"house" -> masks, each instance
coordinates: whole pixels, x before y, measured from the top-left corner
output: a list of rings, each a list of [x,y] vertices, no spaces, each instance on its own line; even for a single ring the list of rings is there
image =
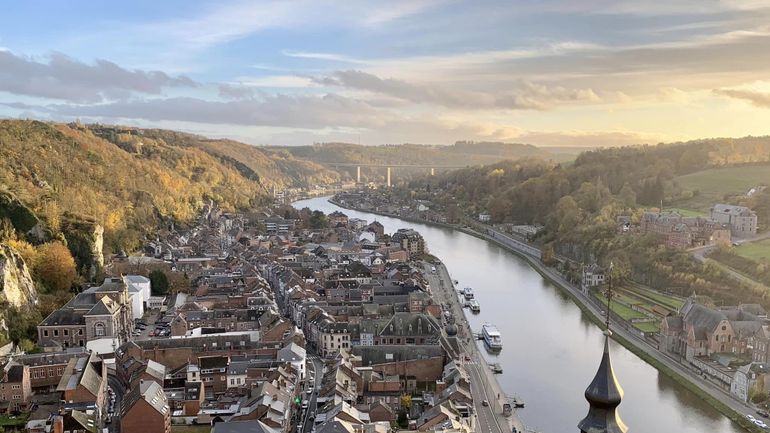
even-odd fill
[[[122,432],[163,433],[170,433],[171,429],[170,408],[165,394],[161,385],[152,381],[143,381],[138,386],[131,389],[122,399],[120,413],[120,427]]]
[[[481,222],[486,223],[491,221],[491,215],[487,212],[483,212],[478,215],[478,220]]]
[[[47,352],[41,353],[20,355],[13,358],[13,363],[21,364],[29,367],[31,386],[34,391],[41,391],[46,392],[55,390],[58,385],[70,359],[75,358],[86,358],[89,356],[84,347],[73,347],[65,351],[57,352]]]
[[[30,368],[26,365],[15,364],[7,366],[0,381],[0,402],[2,402],[4,408],[6,403],[8,404],[7,408],[11,411],[19,410],[28,404],[32,395],[32,391],[30,379]]]
[[[134,318],[141,318],[147,303],[151,295],[151,281],[146,277],[138,275],[125,275],[123,279],[128,288],[130,296],[134,296],[137,293],[139,305],[135,305],[132,298],[132,305],[134,308]],[[141,314],[137,315],[137,307],[141,309]]]
[[[708,219],[701,217],[684,217],[676,212],[666,212],[646,212],[642,215],[640,223],[640,230],[642,234],[652,234],[661,238],[666,245],[673,248],[689,248],[695,246],[713,245],[722,242],[729,242],[731,238],[730,226],[714,219]]]
[[[348,216],[340,211],[334,211],[328,215],[329,224],[333,227],[342,226],[347,226],[349,221]]]
[[[305,377],[306,359],[306,350],[292,341],[285,346],[277,351],[276,360],[280,362],[287,362],[291,364],[297,372],[301,380]]]
[[[227,388],[227,370],[230,362],[229,355],[212,355],[208,356],[198,356],[198,365],[201,380],[206,386],[207,390],[210,390],[214,395],[224,393]]]
[[[736,369],[730,389],[731,394],[743,402],[749,402],[749,399],[754,395],[761,393],[767,394],[770,389],[770,376],[767,375],[770,371],[770,364],[752,362]]]
[[[183,412],[184,416],[193,416],[197,415],[205,399],[205,385],[201,382],[186,382],[184,389],[184,403]]]
[[[97,419],[101,419],[103,414],[102,409],[106,407],[107,370],[102,360],[97,357],[93,352],[88,358],[74,358],[70,359],[57,388],[57,391],[62,393],[61,399],[68,404],[75,403],[81,403],[95,406],[96,414]]]
[[[753,211],[746,207],[723,204],[716,204],[711,210],[711,218],[716,221],[729,225],[734,236],[741,238],[751,237],[757,234],[757,214]]]
[[[365,229],[367,231],[373,232],[375,234],[375,238],[378,239],[382,238],[384,235],[384,225],[379,222],[375,220],[375,221],[368,225]]]
[[[605,274],[604,270],[598,265],[594,263],[590,265],[583,268],[582,275],[582,281],[581,286],[584,292],[587,292],[589,288],[596,287],[604,284],[605,278]]]
[[[400,229],[391,236],[391,241],[399,245],[409,253],[410,260],[411,259],[417,258],[425,253],[425,243],[423,237],[416,231],[412,229]]]

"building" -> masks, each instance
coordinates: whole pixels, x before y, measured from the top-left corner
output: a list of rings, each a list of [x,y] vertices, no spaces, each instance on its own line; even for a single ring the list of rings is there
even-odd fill
[[[128,289],[132,307],[133,318],[135,319],[143,317],[146,305],[151,295],[151,282],[147,277],[136,275],[127,275],[122,278]]]
[[[481,222],[486,223],[491,221],[491,215],[487,212],[483,212],[478,215],[478,220]]]
[[[423,238],[417,230],[409,229],[400,229],[395,233],[391,237],[392,242],[399,244],[402,248],[408,252],[410,258],[417,258],[425,253],[425,243]]]
[[[93,340],[113,337],[122,342],[129,340],[130,334],[133,329],[133,311],[127,286],[121,278],[106,278],[101,286],[90,288],[72,298],[69,302],[59,309],[53,312],[38,325],[38,343],[44,347],[56,347],[65,348],[78,346],[84,347],[86,342]]]
[[[349,219],[347,215],[339,211],[334,211],[328,215],[328,219],[329,223],[332,227],[343,226],[348,226]]]
[[[588,289],[593,287],[597,287],[604,284],[605,278],[605,273],[603,269],[595,263],[583,268],[582,274],[582,284],[581,284],[583,291],[587,291]]]
[[[96,411],[96,419],[102,419],[103,414],[102,411],[106,406],[107,370],[102,360],[92,353],[88,358],[74,358],[70,359],[57,388],[57,391],[62,393],[61,399],[67,404],[80,403],[94,406]]]
[[[49,352],[33,354],[27,354],[19,356],[13,358],[13,363],[24,365],[29,367],[30,379],[32,390],[46,392],[55,390],[59,383],[70,360],[74,358],[86,358],[89,356],[84,347],[74,347],[61,352]]]
[[[376,239],[381,239],[384,235],[384,226],[379,222],[375,220],[375,221],[370,224],[366,226],[365,230],[368,231],[375,233]]]
[[[645,212],[640,221],[640,230],[642,234],[652,234],[660,237],[667,246],[674,248],[680,248],[684,249],[699,246],[712,245],[722,242],[730,242],[731,238],[730,226],[716,220],[699,217],[684,217],[676,212]]]
[[[0,381],[0,401],[5,409],[7,403],[8,411],[13,411],[20,410],[28,405],[32,394],[32,389],[30,379],[30,371],[29,366],[23,365],[16,364],[7,366]]]
[[[687,361],[691,362],[697,357],[710,356],[716,353],[750,354],[753,349],[750,343],[763,327],[764,322],[760,318],[740,307],[724,307],[720,309],[709,308],[698,303],[696,296],[690,296],[680,310],[679,314],[665,317],[661,322],[660,329],[660,350],[685,357]]]
[[[133,388],[122,398],[120,414],[120,427],[122,432],[161,433],[170,433],[171,429],[170,408],[162,386],[153,381],[143,381],[138,386]]]
[[[716,204],[711,210],[711,219],[730,226],[732,235],[741,238],[750,237],[756,235],[757,231],[757,223],[758,219],[756,213],[748,208],[743,206],[738,206],[723,204]]]
[[[737,368],[730,387],[731,394],[743,402],[749,402],[750,398],[757,394],[763,393],[767,394],[770,389],[770,378],[768,375],[770,368],[767,364],[753,362]]]

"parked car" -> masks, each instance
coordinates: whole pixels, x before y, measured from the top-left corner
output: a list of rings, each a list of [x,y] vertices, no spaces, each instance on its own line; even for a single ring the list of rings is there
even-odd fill
[[[762,409],[759,409],[755,412],[759,415],[765,418],[766,418],[770,417],[770,415],[767,411]]]
[[[482,402],[482,406],[487,407],[489,406],[489,402],[487,400],[483,400]]]
[[[768,425],[764,422],[763,421],[758,419],[754,419],[754,424],[761,428],[766,429],[768,428]]]
[[[746,419],[747,419],[752,422],[756,420],[756,419],[753,415],[749,414],[746,415]]]

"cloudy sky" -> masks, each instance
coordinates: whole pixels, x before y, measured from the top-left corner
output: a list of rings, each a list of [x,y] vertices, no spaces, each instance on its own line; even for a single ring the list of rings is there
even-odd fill
[[[0,15],[0,117],[95,121],[177,129],[213,136],[229,137],[257,144],[310,144],[314,142],[345,141],[373,144],[406,142],[448,144],[458,140],[503,140],[545,145],[621,145],[721,136],[767,135],[770,131],[770,2],[762,0],[524,0],[471,2],[446,0],[374,1],[196,1],[67,2],[55,1],[18,2]]]

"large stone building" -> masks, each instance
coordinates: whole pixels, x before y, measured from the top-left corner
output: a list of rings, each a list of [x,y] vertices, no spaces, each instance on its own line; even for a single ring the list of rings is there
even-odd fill
[[[122,342],[127,341],[133,328],[132,307],[127,286],[121,278],[106,278],[101,286],[90,288],[72,298],[69,302],[59,309],[53,312],[38,325],[38,341],[41,346],[48,348],[65,348],[77,346],[83,347],[88,341],[105,338],[115,338]]]
[[[750,341],[762,327],[763,321],[745,306],[729,307],[718,309],[709,308],[696,302],[696,297],[690,297],[680,310],[678,315],[665,317],[661,322],[660,343],[660,349],[667,352],[683,356],[690,362],[696,357],[709,356],[716,353],[751,354],[752,347]]]
[[[722,242],[729,242],[731,238],[731,233],[729,225],[715,220],[699,217],[684,217],[676,212],[644,212],[640,222],[640,229],[642,234],[653,234],[659,236],[665,244],[673,248],[688,248],[697,246],[712,245]]]
[[[723,204],[716,204],[711,210],[711,218],[721,223],[729,225],[734,236],[742,238],[756,235],[757,231],[757,216],[755,212],[746,207]]]

